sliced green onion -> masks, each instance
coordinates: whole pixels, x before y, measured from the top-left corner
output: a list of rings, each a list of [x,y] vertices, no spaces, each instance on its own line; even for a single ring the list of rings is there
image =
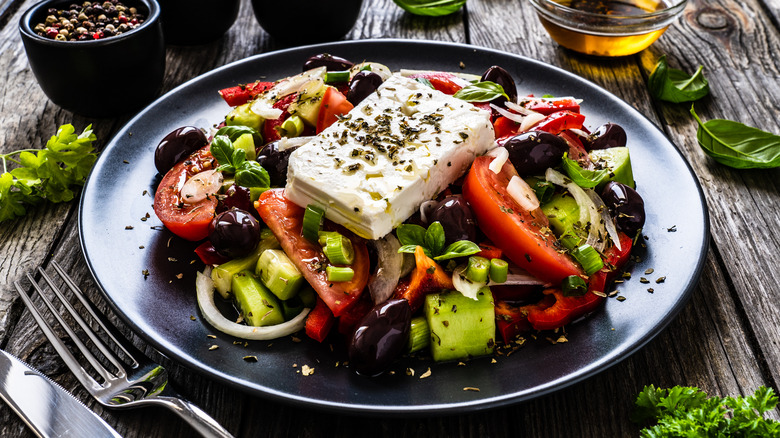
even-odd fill
[[[323,251],[330,262],[335,265],[349,265],[353,263],[355,254],[351,241],[349,239],[337,232],[319,232],[318,242],[323,246]]]
[[[354,276],[354,272],[352,268],[346,267],[327,266],[326,268],[327,280],[330,282],[342,282],[351,281]]]
[[[486,283],[488,279],[490,263],[489,260],[483,257],[475,256],[471,256],[468,260],[468,264],[464,273],[465,277],[475,283]]]
[[[419,316],[411,319],[410,332],[406,345],[406,350],[409,354],[423,349],[429,346],[430,342],[430,329],[427,320],[424,316]]]
[[[586,244],[578,247],[571,252],[571,253],[575,260],[581,264],[586,274],[590,275],[600,270],[603,266],[603,262],[600,255],[591,245]]]
[[[508,262],[501,259],[495,258],[490,260],[489,276],[492,281],[496,283],[506,283],[508,276]]]
[[[581,245],[585,240],[581,237],[574,231],[570,229],[560,236],[558,240],[564,247],[570,250],[573,250]]]
[[[304,125],[302,119],[297,115],[293,115],[289,117],[282,123],[281,128],[283,130],[286,137],[297,137],[301,135],[303,131]]]
[[[325,76],[325,83],[331,84],[332,83],[341,83],[349,81],[350,77],[350,71],[335,71],[333,72],[327,72]]]
[[[312,242],[318,242],[318,235],[323,222],[324,214],[325,213],[324,209],[314,204],[309,204],[306,208],[303,219],[302,230],[302,235],[308,240]]]
[[[586,282],[580,277],[575,275],[573,276],[569,276],[565,278],[562,283],[562,291],[563,295],[568,297],[577,296],[581,296],[585,294],[588,290]]]

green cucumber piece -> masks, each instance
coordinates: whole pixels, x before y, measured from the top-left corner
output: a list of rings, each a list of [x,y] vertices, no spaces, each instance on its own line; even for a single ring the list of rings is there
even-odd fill
[[[251,111],[251,102],[233,108],[227,115],[225,121],[226,125],[232,126],[233,125],[238,125],[247,126],[254,129],[258,132],[261,132],[264,120],[262,117]]]
[[[254,268],[261,254],[268,249],[272,249],[279,248],[279,242],[270,230],[266,228],[261,231],[261,239],[256,249],[250,254],[245,257],[231,260],[213,269],[211,275],[212,280],[216,289],[224,299],[228,299],[232,291],[232,279],[234,275],[242,271]]]
[[[476,300],[467,297],[457,291],[450,291],[426,296],[424,311],[431,332],[430,345],[432,355],[435,361],[457,360],[486,355],[493,352],[495,344],[495,314],[492,293],[488,287],[483,287],[477,294]]]
[[[290,105],[287,111],[292,115],[297,115],[307,124],[311,126],[316,126],[322,99],[328,87],[321,78],[309,82],[305,85],[304,89],[299,92],[299,96]]]
[[[237,303],[245,322],[251,326],[269,326],[283,323],[285,320],[283,312],[283,308],[277,297],[258,281],[250,271],[242,271],[232,277],[232,289]]]
[[[607,176],[597,187],[598,192],[610,181],[620,182],[629,186],[635,189],[635,183],[632,170],[629,149],[626,147],[614,147],[610,148],[597,150],[592,150],[589,155],[597,169],[606,169],[610,171]]]
[[[564,235],[568,231],[574,228],[575,225],[580,227],[580,209],[575,199],[567,192],[562,193],[557,193],[552,196],[549,201],[541,206],[543,213],[548,217],[550,229],[558,236]]]
[[[242,149],[245,151],[247,160],[255,160],[257,157],[255,146],[254,138],[252,134],[248,133],[240,135],[233,143],[233,146],[237,149]]]
[[[299,314],[304,308],[303,303],[299,296],[296,295],[290,299],[282,301],[282,305],[284,317],[287,322],[292,319]]]
[[[263,252],[260,256],[257,262],[255,272],[265,286],[269,288],[272,293],[282,300],[287,300],[296,295],[301,285],[305,282],[301,273],[298,269],[282,250],[274,249],[270,249]]]

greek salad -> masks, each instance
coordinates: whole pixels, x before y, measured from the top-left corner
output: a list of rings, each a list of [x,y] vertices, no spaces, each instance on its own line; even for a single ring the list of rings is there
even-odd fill
[[[496,65],[479,75],[434,71],[402,70],[395,72],[376,62],[355,63],[326,53],[307,58],[300,74],[275,81],[244,84],[218,91],[231,108],[224,120],[208,134],[193,126],[180,127],[164,137],[155,151],[155,166],[163,177],[155,194],[154,211],[167,228],[182,239],[202,242],[195,251],[207,267],[196,279],[198,304],[205,320],[228,334],[245,339],[273,339],[302,331],[317,343],[332,338],[347,343],[350,368],[369,377],[383,373],[400,355],[427,352],[436,361],[464,360],[493,353],[498,344],[509,345],[525,333],[558,329],[602,307],[612,282],[621,272],[645,221],[643,200],[635,189],[626,132],[611,122],[589,131],[576,97],[519,96],[511,73]],[[219,299],[231,300],[240,314],[238,321],[225,317],[216,306]]]

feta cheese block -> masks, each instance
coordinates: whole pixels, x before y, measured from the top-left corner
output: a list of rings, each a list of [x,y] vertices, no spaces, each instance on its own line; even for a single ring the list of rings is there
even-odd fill
[[[373,93],[351,111],[312,140],[294,151],[289,158],[288,175],[285,197],[303,207],[314,203],[326,209],[326,217],[365,238],[378,239],[386,235],[417,211],[421,203],[434,197],[467,170],[476,156],[484,154],[494,145],[494,134],[489,112],[475,107],[471,104],[433,89],[420,82],[394,74]]]

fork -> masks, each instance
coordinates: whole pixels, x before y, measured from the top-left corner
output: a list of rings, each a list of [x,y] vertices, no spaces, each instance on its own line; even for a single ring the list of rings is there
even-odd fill
[[[163,406],[174,411],[204,437],[233,437],[230,433],[199,407],[184,399],[169,386],[167,370],[147,357],[130,343],[104,318],[73,281],[57,263],[52,261],[51,265],[67,287],[88,312],[92,319],[131,363],[126,364],[110,350],[88,323],[84,320],[48,274],[39,266],[38,272],[60,302],[106,360],[113,366],[114,370],[105,367],[75,332],[74,328],[55,308],[52,302],[44,292],[44,288],[28,273],[26,277],[51,312],[97,375],[103,379],[101,383],[87,372],[49,323],[18,281],[14,282],[16,290],[42,330],[66,364],[89,393],[102,405],[111,408],[132,408],[150,405]]]

